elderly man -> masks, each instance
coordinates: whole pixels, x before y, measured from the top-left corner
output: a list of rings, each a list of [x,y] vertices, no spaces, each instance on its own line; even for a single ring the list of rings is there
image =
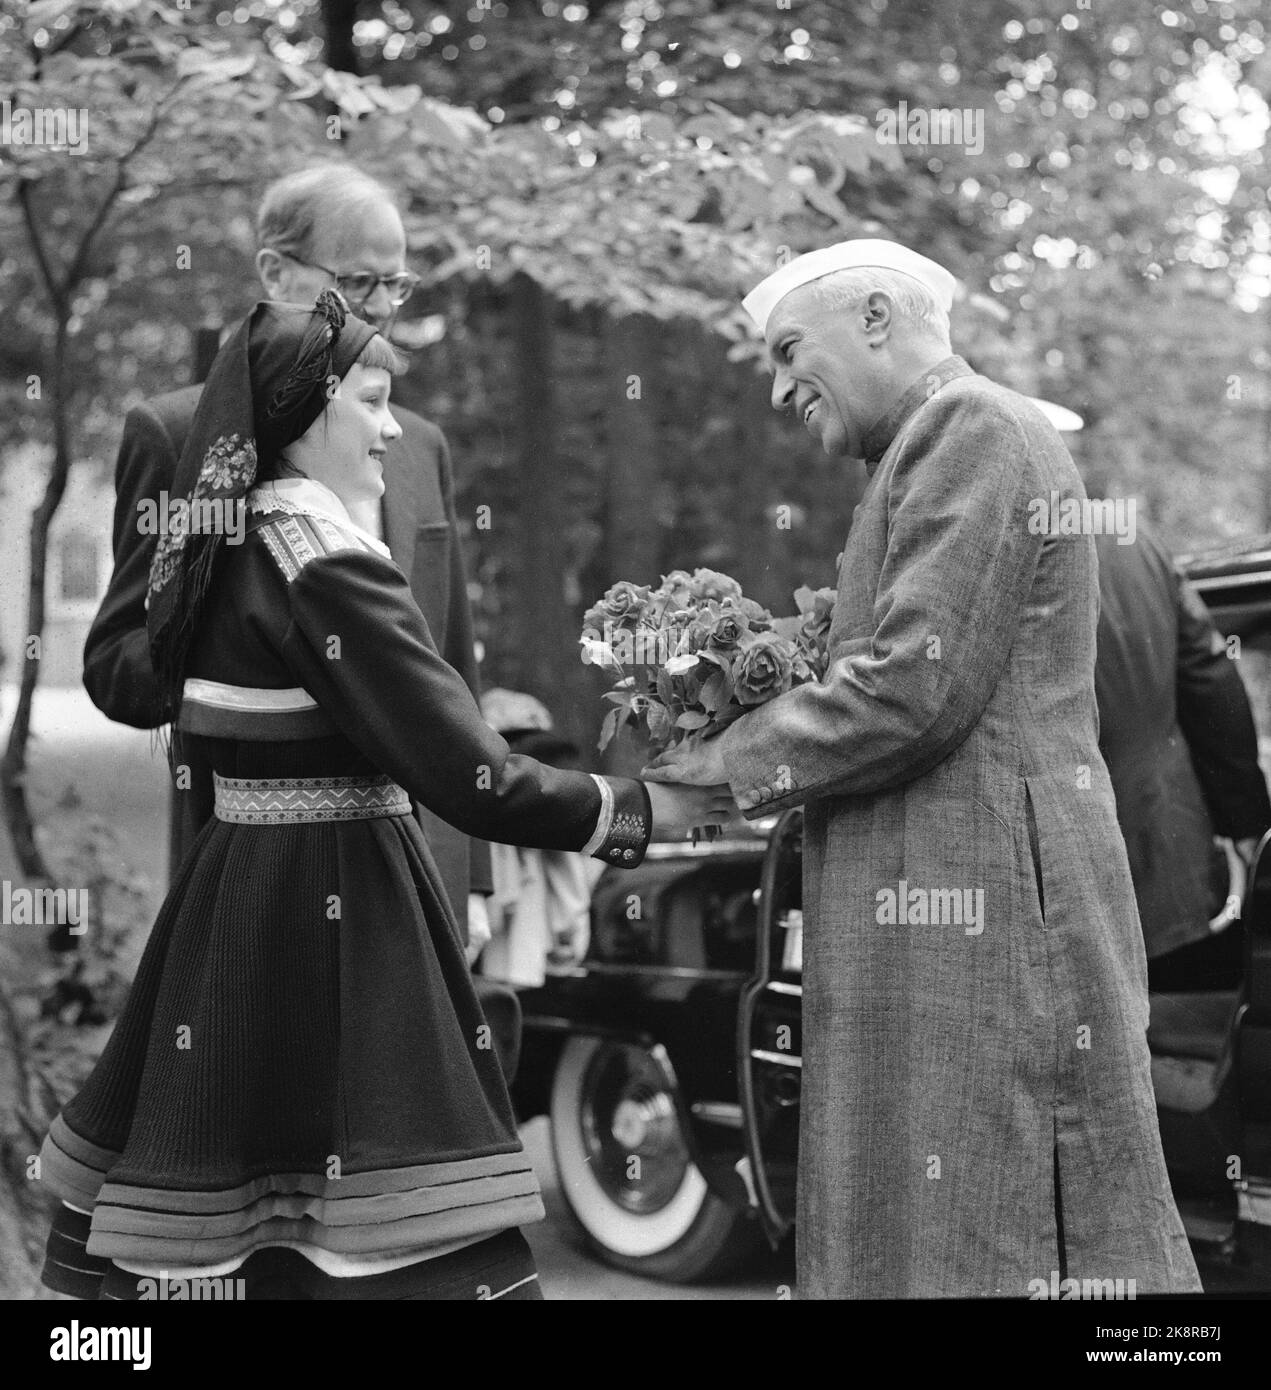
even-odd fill
[[[387,189],[350,165],[332,162],[291,174],[269,186],[259,211],[257,269],[266,295],[274,300],[310,303],[324,287],[338,287],[356,314],[386,331],[418,280],[405,266],[406,240],[401,218]],[[115,571],[85,644],[84,683],[93,701],[110,719],[150,729],[164,720],[148,652],[144,600],[156,537],[141,532],[139,510],[170,486],[201,389],[192,386],[146,401],[127,414],[117,465],[114,533]],[[354,519],[385,541],[408,580],[443,656],[478,693],[472,626],[454,508],[452,468],[447,443],[438,427],[395,405],[403,436],[387,450],[382,503]],[[488,845],[469,840],[419,806],[417,811],[458,915],[467,903],[471,956],[488,937],[484,895],[491,891]],[[169,856],[169,872],[174,875],[193,839],[213,813],[210,769],[191,766],[174,781]]]
[[[782,694],[707,742],[695,741],[658,761],[663,779],[729,783],[748,818],[805,806],[804,1058],[797,1245],[802,1297],[1043,1295],[1061,1280],[1133,1280],[1138,1294],[1199,1289],[1195,1266],[1170,1190],[1159,1138],[1149,1068],[1145,956],[1109,778],[1098,750],[1093,685],[1098,583],[1092,537],[1058,523],[1085,499],[1078,473],[1053,428],[1021,397],[974,374],[948,346],[953,277],[934,263],[888,241],[852,241],[798,258],[761,283],[744,303],[765,335],[774,368],[773,407],[793,410],[831,455],[865,460],[869,479],[841,559],[826,678]]]

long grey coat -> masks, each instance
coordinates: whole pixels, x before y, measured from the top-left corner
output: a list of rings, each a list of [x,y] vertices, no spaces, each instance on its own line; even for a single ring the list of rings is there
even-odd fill
[[[1090,535],[1041,535],[1033,499],[1085,497],[1076,468],[1052,427],[1025,401],[951,358],[914,384],[866,441],[872,475],[842,556],[826,681],[794,690],[736,722],[722,737],[730,784],[750,817],[805,804],[804,1062],[797,1240],[801,1297],[1028,1295],[1031,1280],[1133,1278],[1138,1294],[1200,1289],[1162,1157],[1149,1070],[1145,954],[1109,777],[1098,750],[1093,675],[1098,600],[1096,559]]]

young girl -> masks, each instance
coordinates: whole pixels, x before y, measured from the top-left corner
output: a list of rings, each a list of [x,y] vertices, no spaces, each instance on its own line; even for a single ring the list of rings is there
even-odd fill
[[[510,751],[483,721],[463,680],[440,659],[406,580],[381,543],[349,520],[382,493],[382,454],[399,430],[387,408],[391,374],[402,369],[394,349],[326,290],[314,309],[262,302],[220,351],[206,384],[172,491],[190,502],[190,529],[162,537],[151,572],[147,617],[152,656],[173,712],[173,765],[179,789],[181,749],[197,742],[216,772],[216,807],[162,907],[124,1010],[93,1074],[54,1122],[42,1152],[42,1175],[63,1203],[50,1235],[45,1283],[81,1297],[139,1298],[143,1280],[227,1277],[250,1298],[541,1298],[532,1256],[517,1227],[544,1216],[538,1185],[520,1144],[501,1070],[469,976],[457,923],[410,805],[412,797],[475,838],[593,854],[614,866],[638,865],[654,826],[671,835],[723,819],[732,805],[725,789],[662,787],[553,769]],[[246,535],[225,521],[233,507],[246,508]]]

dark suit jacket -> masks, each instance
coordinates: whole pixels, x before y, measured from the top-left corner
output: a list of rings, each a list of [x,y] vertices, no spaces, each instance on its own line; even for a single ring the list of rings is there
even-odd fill
[[[1181,577],[1160,541],[1140,521],[1133,544],[1120,545],[1113,534],[1096,537],[1101,602],[1095,675],[1100,722],[1100,747],[1110,771],[1149,956],[1153,958],[1206,936],[1212,908],[1209,868],[1213,833],[1237,839],[1260,835],[1271,823],[1271,804],[1258,760],[1254,721],[1238,669],[1194,588]]]
[[[113,544],[115,565],[109,587],[87,637],[84,655],[84,684],[94,703],[110,718],[142,729],[162,723],[158,693],[149,655],[144,602],[156,537],[138,534],[138,504],[170,487],[202,388],[194,386],[153,398],[127,414],[117,464]],[[438,650],[477,695],[479,690],[466,579],[454,510],[452,466],[446,441],[437,426],[407,411],[394,408],[403,436],[389,447],[385,462],[384,537],[428,622]],[[460,923],[465,922],[468,891],[491,892],[489,847],[458,832],[419,805],[416,809]],[[169,870],[173,875],[194,838],[212,814],[212,780],[206,767],[190,765],[190,788],[173,790]]]

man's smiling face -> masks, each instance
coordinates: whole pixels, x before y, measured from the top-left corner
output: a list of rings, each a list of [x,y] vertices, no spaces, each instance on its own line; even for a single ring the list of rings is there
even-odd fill
[[[773,310],[765,331],[773,373],[772,404],[777,411],[791,411],[821,443],[827,455],[863,458],[863,438],[895,398],[886,346],[890,334],[891,312],[886,296],[875,295],[855,309],[823,306],[817,299],[814,282],[790,292]]]

